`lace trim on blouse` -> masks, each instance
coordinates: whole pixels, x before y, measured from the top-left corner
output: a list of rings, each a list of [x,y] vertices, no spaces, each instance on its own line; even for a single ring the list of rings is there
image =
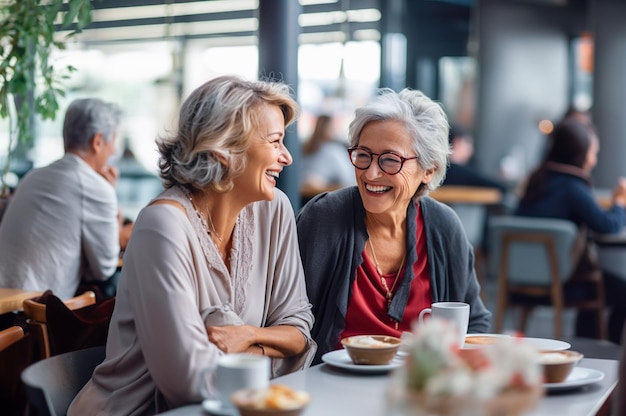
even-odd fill
[[[229,257],[231,268],[230,274],[223,260],[216,245],[210,235],[209,228],[204,215],[198,215],[189,198],[189,192],[185,189],[175,186],[160,194],[155,200],[169,199],[178,202],[185,208],[187,216],[198,238],[209,268],[215,272],[229,289],[229,301],[234,299],[233,309],[239,316],[242,312],[246,301],[247,288],[252,268],[253,245],[252,238],[254,227],[254,219],[251,206],[247,206],[239,213],[233,232],[233,239],[232,248]]]

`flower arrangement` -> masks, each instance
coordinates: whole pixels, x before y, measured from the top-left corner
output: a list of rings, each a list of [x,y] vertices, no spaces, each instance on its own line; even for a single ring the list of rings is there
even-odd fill
[[[394,373],[389,394],[390,404],[397,414],[406,415],[516,415],[536,404],[543,394],[543,375],[538,352],[532,345],[525,343],[514,337],[500,339],[492,345],[469,349],[459,349],[457,332],[453,322],[432,318],[413,328],[414,335],[409,342],[404,366]]]

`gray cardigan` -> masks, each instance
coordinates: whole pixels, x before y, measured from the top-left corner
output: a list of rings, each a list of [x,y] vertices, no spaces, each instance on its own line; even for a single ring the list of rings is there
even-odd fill
[[[319,346],[314,363],[318,363],[324,353],[335,349],[345,325],[345,316],[357,267],[362,263],[362,254],[368,236],[364,220],[365,212],[357,186],[320,194],[307,203],[298,213],[296,218],[300,250],[304,268],[308,295],[313,307],[315,321],[311,334]],[[479,296],[480,288],[475,275],[473,250],[465,235],[459,219],[451,208],[428,197],[422,197],[419,204],[424,219],[427,242],[428,266],[431,279],[432,301],[461,301],[470,304],[469,333],[484,333],[490,330],[491,314],[485,307]],[[404,312],[413,278],[413,267],[406,267],[404,276],[394,296],[388,314],[392,319],[401,320]],[[415,231],[416,204],[412,203],[407,209],[407,265],[412,264],[417,260]]]

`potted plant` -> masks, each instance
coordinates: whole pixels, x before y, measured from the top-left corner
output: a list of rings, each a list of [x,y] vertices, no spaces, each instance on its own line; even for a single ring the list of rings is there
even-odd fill
[[[63,82],[75,68],[70,66],[56,67],[49,57],[54,50],[64,49],[67,41],[91,22],[91,0],[0,0],[0,118],[8,120],[8,146],[6,160],[0,172],[1,196],[6,201],[8,194],[8,187],[6,177],[9,171],[12,157],[16,152],[26,150],[32,138],[31,121],[37,113],[44,119],[54,119],[59,108],[58,99],[64,95]],[[59,29],[71,30],[65,38],[59,39],[55,32]],[[2,213],[4,203],[0,207]]]

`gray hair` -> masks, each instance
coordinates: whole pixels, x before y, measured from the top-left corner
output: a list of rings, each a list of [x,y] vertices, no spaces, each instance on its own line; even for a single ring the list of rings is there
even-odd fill
[[[449,126],[447,116],[441,105],[435,102],[418,90],[404,89],[398,93],[390,89],[385,88],[380,90],[380,94],[373,98],[369,103],[355,111],[355,117],[349,127],[349,134],[351,146],[358,146],[362,129],[372,121],[394,120],[402,122],[412,139],[412,146],[418,157],[418,162],[422,170],[434,170],[433,178],[428,185],[424,184],[419,186],[414,198],[418,198],[437,188],[443,180],[446,173],[450,151],[448,136]]]
[[[113,103],[109,103],[96,98],[88,98],[74,100],[67,109],[64,120],[63,131],[64,144],[65,150],[89,150],[94,135],[101,133],[105,142],[111,141],[120,123],[122,112],[119,106]]]
[[[221,76],[207,82],[192,92],[180,109],[178,129],[175,135],[158,139],[157,144],[160,154],[159,166],[160,174],[166,188],[177,185],[203,190],[213,189],[219,192],[226,192],[233,188],[233,179],[242,173],[246,165],[245,152],[249,146],[252,135],[259,126],[258,110],[263,104],[276,105],[282,110],[286,127],[294,121],[299,110],[298,105],[292,97],[288,86],[279,82],[247,81],[235,76]]]

